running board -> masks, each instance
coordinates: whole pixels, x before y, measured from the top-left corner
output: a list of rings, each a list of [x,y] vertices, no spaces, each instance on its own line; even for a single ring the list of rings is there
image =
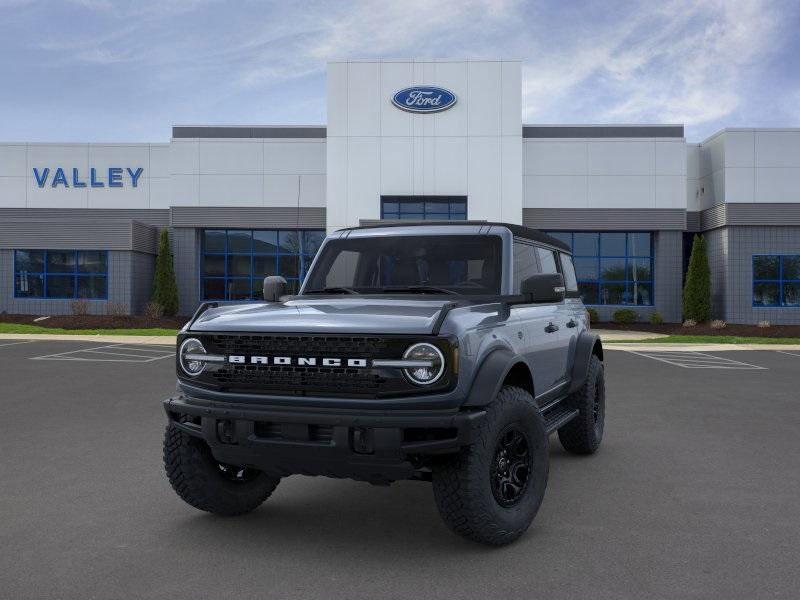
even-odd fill
[[[545,422],[545,426],[547,434],[551,434],[552,433],[566,424],[579,415],[579,410],[575,409],[561,408],[557,408],[546,415]]]

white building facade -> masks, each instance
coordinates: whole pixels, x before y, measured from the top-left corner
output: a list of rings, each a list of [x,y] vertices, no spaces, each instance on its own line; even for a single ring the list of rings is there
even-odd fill
[[[667,321],[681,321],[681,288],[692,236],[702,232],[708,243],[713,275],[714,316],[731,322],[798,323],[800,314],[800,129],[725,129],[702,143],[686,143],[682,125],[579,126],[522,124],[521,113],[521,64],[517,61],[407,60],[331,62],[328,67],[327,126],[175,126],[169,144],[44,144],[0,142],[0,310],[12,313],[58,314],[70,312],[73,300],[85,299],[93,312],[141,312],[150,297],[158,230],[170,230],[180,293],[180,313],[189,315],[201,301],[257,298],[263,276],[279,273],[298,286],[326,230],[387,220],[464,219],[520,223],[553,233],[572,245],[584,300],[607,318],[620,307],[633,308],[643,320],[656,311]]]

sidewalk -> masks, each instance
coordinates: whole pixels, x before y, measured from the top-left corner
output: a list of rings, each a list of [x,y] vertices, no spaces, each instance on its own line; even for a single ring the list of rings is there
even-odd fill
[[[614,341],[625,340],[640,340],[655,339],[668,336],[666,334],[638,331],[602,330],[604,329],[592,329],[593,332],[599,335],[604,343],[613,343]]]
[[[0,340],[62,341],[88,341],[101,343],[120,344],[170,345],[175,345],[177,339],[173,336],[149,336],[127,335],[88,335],[78,334],[74,335],[68,334],[0,334]]]

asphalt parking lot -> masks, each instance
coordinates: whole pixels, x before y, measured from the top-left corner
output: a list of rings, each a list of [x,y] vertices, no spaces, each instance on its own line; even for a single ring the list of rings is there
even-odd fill
[[[159,401],[175,388],[170,348],[66,342],[11,343],[0,340],[0,598],[488,598],[797,598],[800,587],[800,477],[800,355],[772,351],[693,353],[671,356],[606,352],[608,410],[604,445],[595,457],[568,456],[552,437],[549,491],[529,533],[511,547],[491,549],[457,538],[439,521],[429,484],[402,481],[384,489],[357,482],[297,477],[287,478],[260,510],[233,520],[203,514],[182,503],[167,484],[161,461],[161,438],[165,421]]]

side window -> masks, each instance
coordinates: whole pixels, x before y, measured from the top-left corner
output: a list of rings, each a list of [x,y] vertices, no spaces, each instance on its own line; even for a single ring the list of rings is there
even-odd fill
[[[513,251],[514,255],[513,260],[513,294],[520,294],[521,282],[525,279],[540,272],[536,253],[537,248],[532,245],[515,241],[513,245]]]
[[[536,250],[538,256],[541,272],[546,274],[553,273],[557,273],[558,271],[556,263],[556,259],[554,251],[537,247]]]
[[[569,255],[561,253],[560,255],[560,259],[567,292],[577,292],[578,288],[576,275],[573,263],[571,258]]]

